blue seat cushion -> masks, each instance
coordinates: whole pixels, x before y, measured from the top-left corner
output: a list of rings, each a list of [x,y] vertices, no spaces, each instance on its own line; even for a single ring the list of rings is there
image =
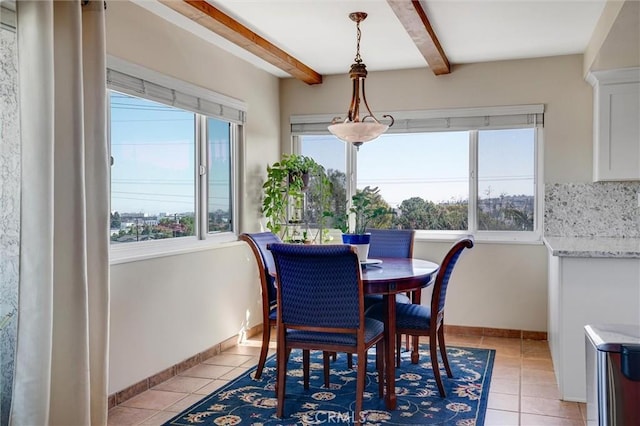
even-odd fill
[[[287,340],[291,342],[308,342],[326,344],[334,344],[356,346],[357,343],[356,334],[351,334],[320,332],[292,329],[287,330]],[[365,329],[364,336],[365,344],[368,343],[384,331],[384,324],[380,321],[370,318],[365,318]]]
[[[383,302],[383,295],[374,294],[376,295],[365,295],[364,300],[364,305],[365,311],[370,307],[375,304]],[[405,304],[406,303],[411,303],[410,298],[406,294],[402,293],[398,293],[396,296],[396,302]]]
[[[396,306],[396,325],[397,329],[411,329],[425,331],[429,330],[430,327],[431,313],[430,307],[417,304],[408,304],[398,303]],[[384,305],[381,303],[371,306],[365,313],[366,317],[381,320],[382,320],[384,315]]]

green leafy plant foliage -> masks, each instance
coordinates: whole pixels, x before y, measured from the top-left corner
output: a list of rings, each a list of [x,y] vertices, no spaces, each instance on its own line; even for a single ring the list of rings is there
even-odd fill
[[[284,154],[281,160],[267,167],[267,178],[263,185],[264,195],[262,206],[262,211],[267,219],[266,227],[274,233],[281,236],[284,240],[288,239],[286,224],[301,224],[306,226],[305,232],[309,229],[309,218],[315,219],[318,226],[322,228],[324,219],[329,216],[326,212],[330,201],[331,185],[323,167],[310,157],[294,154],[288,155]],[[305,218],[301,213],[305,205],[305,194],[308,194],[308,204],[321,213],[310,213]],[[292,217],[288,217],[288,210],[292,205],[294,213]]]
[[[353,214],[355,221],[355,226],[353,230],[353,234],[364,234],[366,229],[371,225],[375,225],[380,228],[384,227],[384,222],[390,222],[392,217],[395,213],[382,198],[379,193],[379,188],[367,186],[361,190],[357,190],[351,199],[351,206],[348,213]],[[342,232],[347,232],[346,225],[347,219],[343,226]]]

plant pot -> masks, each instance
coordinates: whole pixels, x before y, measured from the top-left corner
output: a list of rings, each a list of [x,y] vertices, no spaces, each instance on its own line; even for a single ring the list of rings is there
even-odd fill
[[[308,172],[301,173],[299,172],[291,172],[293,173],[289,173],[289,177],[288,180],[290,185],[294,180],[301,180],[302,182],[301,190],[304,192],[304,191],[308,190],[309,186],[309,182],[310,176]]]
[[[356,247],[357,252],[359,261],[362,262],[366,261],[368,258],[370,239],[371,233],[361,234],[346,234],[342,233],[342,239],[344,244],[349,244]]]

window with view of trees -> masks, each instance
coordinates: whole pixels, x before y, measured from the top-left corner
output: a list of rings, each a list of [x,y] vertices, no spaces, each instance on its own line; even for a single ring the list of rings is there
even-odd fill
[[[312,157],[325,166],[334,184],[334,208],[339,218],[345,210],[348,197],[346,178],[353,172],[356,177],[356,191],[367,186],[380,188],[380,204],[393,208],[397,214],[383,219],[371,227],[412,229],[432,231],[495,232],[535,232],[536,214],[536,177],[537,133],[535,127],[486,130],[444,131],[385,134],[374,141],[362,145],[358,151],[329,135],[299,135],[298,140],[301,153]],[[348,150],[353,150],[355,169],[351,170],[346,159]]]
[[[448,230],[466,230],[468,226],[469,172],[469,139],[468,132],[438,132],[440,133],[385,134],[373,143],[363,145],[357,153],[357,187],[373,186],[380,188],[380,192],[387,203],[398,212],[392,219],[392,226],[407,229]]]
[[[502,130],[478,131],[478,188],[477,208],[478,230],[513,231],[534,231],[535,196],[535,134],[533,129],[509,129]]]
[[[346,214],[347,182],[346,177],[347,153],[344,142],[341,141],[334,137],[322,136],[307,136],[303,139],[302,146],[302,154],[314,158],[324,167],[328,178],[331,184],[331,199],[329,205],[329,210],[332,216],[326,218],[325,223],[330,228],[340,228],[344,225]],[[324,213],[317,206],[318,202],[313,198],[313,194],[309,194],[307,198],[307,205],[306,214],[308,214],[309,222],[315,224],[319,223],[319,216]]]

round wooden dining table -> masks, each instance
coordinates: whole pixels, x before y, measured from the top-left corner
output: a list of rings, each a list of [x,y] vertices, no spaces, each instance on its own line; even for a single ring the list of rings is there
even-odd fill
[[[385,342],[385,375],[386,389],[385,400],[387,409],[392,410],[396,408],[397,400],[395,389],[395,370],[396,294],[415,291],[431,285],[434,281],[439,268],[438,264],[424,260],[412,258],[382,258],[378,259],[370,259],[362,268],[362,278],[365,295],[382,295],[385,308],[384,312]]]

